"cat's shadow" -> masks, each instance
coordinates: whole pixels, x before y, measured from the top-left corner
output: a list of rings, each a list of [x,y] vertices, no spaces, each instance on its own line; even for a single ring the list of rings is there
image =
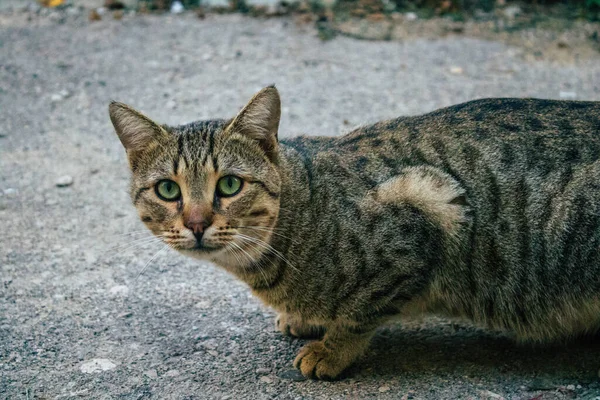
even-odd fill
[[[348,377],[389,376],[411,377],[418,379],[428,375],[462,377],[502,376],[503,380],[546,377],[556,382],[575,381],[582,383],[597,381],[600,364],[600,336],[580,338],[563,343],[548,345],[519,344],[507,337],[483,331],[477,328],[445,322],[435,321],[419,327],[403,328],[393,325],[380,329],[374,338],[368,354],[357,364],[348,371]]]

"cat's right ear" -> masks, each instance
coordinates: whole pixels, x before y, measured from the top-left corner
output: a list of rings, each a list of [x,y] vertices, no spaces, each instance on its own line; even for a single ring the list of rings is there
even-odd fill
[[[112,101],[109,106],[109,115],[116,132],[120,140],[127,152],[130,163],[135,156],[151,149],[159,142],[161,137],[165,137],[167,133],[162,127],[147,117],[125,104]]]

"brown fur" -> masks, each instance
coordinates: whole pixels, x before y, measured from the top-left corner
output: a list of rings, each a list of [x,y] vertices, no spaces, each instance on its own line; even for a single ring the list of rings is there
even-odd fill
[[[376,327],[394,316],[429,313],[465,318],[485,327],[511,332],[517,339],[546,342],[600,330],[600,103],[518,99],[486,99],[454,106],[425,115],[380,122],[338,138],[301,137],[277,141],[280,107],[278,91],[271,86],[258,93],[234,119],[203,121],[177,127],[160,126],[123,104],[111,103],[110,115],[118,135],[126,149],[132,170],[131,197],[146,225],[172,247],[188,255],[211,260],[245,281],[256,296],[279,311],[278,328],[287,335],[323,337],[303,348],[293,364],[307,376],[322,379],[336,378],[363,354]],[[177,202],[159,199],[155,187],[163,179],[173,180],[182,190]],[[220,178],[233,175],[243,180],[242,190],[230,197],[220,195],[216,189]],[[203,227],[196,233],[187,228],[191,220]]]

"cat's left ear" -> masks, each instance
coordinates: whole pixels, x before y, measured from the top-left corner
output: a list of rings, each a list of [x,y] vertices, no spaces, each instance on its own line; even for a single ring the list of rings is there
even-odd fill
[[[257,93],[238,114],[229,125],[226,129],[227,132],[238,133],[254,139],[258,141],[261,147],[271,161],[276,161],[277,157],[278,138],[277,137],[281,113],[280,96],[275,86],[269,86]]]
[[[137,158],[141,155],[149,151],[168,135],[161,126],[139,112],[124,104],[112,101],[109,106],[109,114],[116,132],[127,152],[130,163],[133,165]]]

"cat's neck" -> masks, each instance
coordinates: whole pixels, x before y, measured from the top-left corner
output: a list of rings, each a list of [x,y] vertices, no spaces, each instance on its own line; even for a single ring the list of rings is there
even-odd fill
[[[310,158],[305,157],[292,148],[281,146],[280,150],[278,166],[281,179],[280,204],[278,219],[272,229],[273,233],[269,244],[271,248],[264,251],[261,258],[242,269],[235,271],[236,275],[248,284],[256,293],[267,293],[285,281],[289,281],[290,276],[299,272],[299,266],[295,265],[297,251],[310,251],[302,247],[302,238],[310,229],[312,217],[310,203],[311,199],[310,176]]]

